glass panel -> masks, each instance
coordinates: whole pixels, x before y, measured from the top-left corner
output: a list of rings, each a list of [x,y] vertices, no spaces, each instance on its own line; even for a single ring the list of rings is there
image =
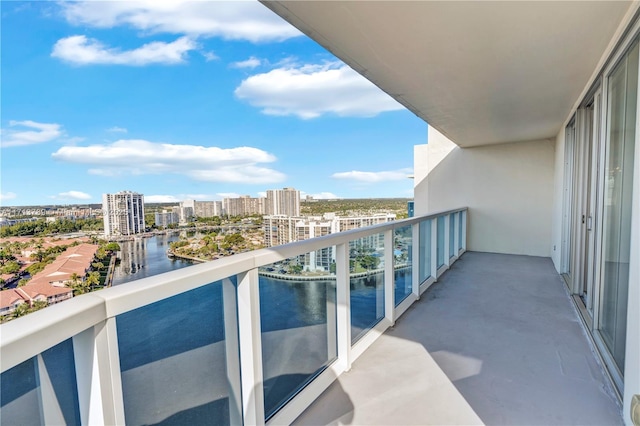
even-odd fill
[[[29,425],[54,424],[80,425],[80,419],[72,339],[69,339],[45,351],[38,357],[32,358],[4,372],[0,377],[0,417],[2,424]],[[45,397],[50,402],[51,412],[45,416],[42,407],[42,401]]]
[[[635,141],[635,136],[638,71],[638,46],[637,41],[609,78],[609,132],[606,149],[604,202],[603,247],[603,265],[602,310],[600,318],[600,332],[611,353],[620,372],[624,374],[624,367],[626,336],[627,304],[630,254],[632,195]]]
[[[439,268],[444,265],[445,255],[444,251],[445,235],[445,220],[443,216],[437,217],[437,267]]]
[[[350,242],[350,286],[351,292],[350,296],[351,316],[351,339],[353,344],[384,317],[384,234],[380,233]]]
[[[462,249],[463,245],[462,246],[463,228],[462,224],[465,219],[465,217],[464,212],[458,212],[459,216],[458,227],[459,232],[458,233],[458,251]]]
[[[431,276],[431,230],[432,224],[431,220],[426,220],[419,223],[419,254],[420,258],[419,269],[419,280],[421,284]]]
[[[413,244],[412,235],[412,225],[403,227],[394,230],[394,294],[396,306],[404,300],[412,291],[412,248]]]
[[[455,247],[455,222],[457,214],[458,213],[453,213],[449,215],[449,258],[453,257],[454,256],[456,252]]]
[[[335,254],[334,246],[325,249],[288,259],[260,268],[259,278],[265,413],[268,419],[272,415],[337,357]]]
[[[117,316],[117,326],[126,424],[133,425],[161,423],[165,425],[204,424],[230,424],[229,391],[226,361],[224,307],[222,293],[222,281],[213,283]],[[226,306],[231,310],[235,310],[235,306]],[[235,285],[235,276],[231,280]]]

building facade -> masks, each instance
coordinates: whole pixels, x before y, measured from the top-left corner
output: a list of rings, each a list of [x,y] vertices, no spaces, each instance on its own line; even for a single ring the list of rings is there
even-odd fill
[[[155,225],[159,227],[163,227],[165,228],[172,224],[179,224],[179,214],[174,211],[163,210],[162,212],[155,212]]]
[[[289,187],[275,190],[266,190],[265,214],[270,215],[300,216],[300,191]]]
[[[268,215],[263,217],[263,225],[266,247],[271,247],[289,243],[323,236],[358,228],[380,224],[395,220],[396,214],[379,214],[357,217],[353,216],[345,217],[338,216],[334,213],[326,213],[322,216],[300,216]],[[301,256],[299,260],[305,270],[314,271],[318,270],[329,271],[331,266],[335,261],[334,249],[330,247]],[[362,243],[372,248],[382,247],[384,236],[380,234],[375,234],[366,238]]]
[[[244,195],[237,198],[225,198],[223,201],[224,214],[230,216],[243,216],[259,214],[264,214],[265,210],[265,198],[253,198],[248,195]]]
[[[222,216],[222,201],[194,201],[194,215],[197,217],[207,217]]]
[[[105,237],[116,236],[125,236],[138,234],[145,232],[144,201],[144,195],[129,191],[122,191],[114,194],[103,194],[102,200],[103,210],[104,231]]]

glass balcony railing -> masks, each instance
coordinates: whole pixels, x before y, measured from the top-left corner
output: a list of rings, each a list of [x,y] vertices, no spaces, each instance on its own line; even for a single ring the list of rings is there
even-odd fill
[[[467,209],[461,209],[407,219],[242,254],[166,273],[68,300],[0,326],[0,416],[3,424],[256,424],[292,422],[318,396],[403,313],[466,249]]]

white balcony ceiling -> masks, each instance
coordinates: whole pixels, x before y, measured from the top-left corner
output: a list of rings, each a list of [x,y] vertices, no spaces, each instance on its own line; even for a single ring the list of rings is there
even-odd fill
[[[392,96],[413,112],[463,147],[549,138],[557,134],[595,69],[632,2],[600,1],[528,2],[404,1],[269,1],[263,3]]]

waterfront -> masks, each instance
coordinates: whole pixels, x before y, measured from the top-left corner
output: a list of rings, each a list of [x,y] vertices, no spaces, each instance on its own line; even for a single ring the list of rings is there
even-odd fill
[[[193,265],[195,262],[184,259],[174,258],[169,258],[166,253],[170,243],[179,240],[181,236],[194,236],[193,232],[187,233],[183,231],[173,233],[156,235],[149,238],[137,238],[133,240],[119,242],[121,249],[119,256],[119,260],[114,271],[113,286],[117,285]]]

